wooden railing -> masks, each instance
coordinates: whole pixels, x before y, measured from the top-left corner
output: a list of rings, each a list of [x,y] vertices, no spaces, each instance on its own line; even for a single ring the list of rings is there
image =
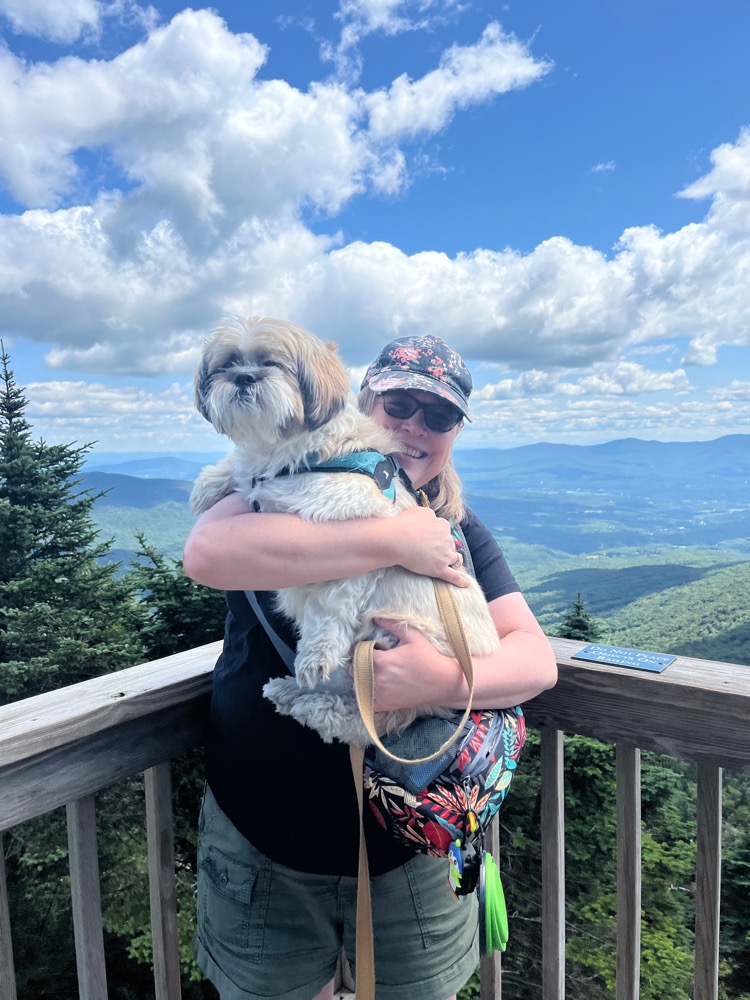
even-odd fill
[[[639,991],[640,899],[640,748],[697,762],[698,778],[694,1000],[717,1000],[718,990],[719,903],[721,847],[721,768],[750,771],[750,667],[678,657],[661,675],[570,659],[583,644],[553,639],[560,671],[558,686],[526,705],[527,720],[541,729],[542,797],[542,872],[543,1000],[562,1000],[564,995],[565,919],[563,732],[587,735],[617,745],[618,917],[617,1000],[637,1000]],[[85,1000],[106,998],[94,807],[96,792],[145,771],[156,1000],[174,1000],[180,996],[169,761],[203,742],[212,669],[221,644],[217,643],[39,696],[0,709],[0,832],[65,804],[67,810],[72,900],[80,997]],[[0,1000],[16,1000],[3,854],[0,849]],[[498,958],[482,960],[482,995],[488,1000],[499,998],[501,978]]]

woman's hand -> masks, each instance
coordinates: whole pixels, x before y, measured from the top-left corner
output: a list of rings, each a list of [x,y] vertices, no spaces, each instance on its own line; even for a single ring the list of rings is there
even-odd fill
[[[521,704],[555,685],[557,678],[557,667],[554,654],[548,640],[521,594],[514,592],[492,600],[488,606],[500,640],[498,650],[490,655],[473,657],[474,687],[473,708],[504,708]],[[373,651],[374,711],[387,711],[424,705],[436,705],[458,709],[466,708],[470,689],[457,659],[442,655],[417,629],[401,626],[389,619],[376,619],[376,623],[395,637],[399,643],[391,649]]]
[[[439,703],[433,700],[432,692],[446,672],[453,678],[456,670],[463,677],[460,666],[455,661],[441,655],[428,639],[415,628],[397,625],[393,620],[375,619],[377,625],[392,633],[399,641],[392,649],[373,649],[374,711],[379,712]]]
[[[399,539],[399,549],[398,564],[406,569],[419,574],[444,580],[459,587],[465,587],[470,584],[465,575],[457,570],[461,567],[461,558],[456,549],[449,521],[437,516],[429,507],[408,508],[391,520]]]

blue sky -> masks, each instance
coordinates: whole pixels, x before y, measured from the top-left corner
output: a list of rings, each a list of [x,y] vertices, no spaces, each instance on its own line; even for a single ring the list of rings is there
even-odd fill
[[[192,409],[191,373],[204,336],[227,313],[281,315],[337,342],[354,380],[385,340],[413,333],[436,332],[463,353],[475,374],[475,422],[463,435],[463,444],[509,446],[545,441],[587,444],[625,437],[692,441],[750,431],[750,8],[744,0],[630,0],[522,0],[505,4],[451,0],[276,0],[272,3],[220,2],[211,8],[119,0],[0,0],[0,135],[0,331],[36,433],[49,441],[96,441],[100,451],[220,451],[225,445]]]

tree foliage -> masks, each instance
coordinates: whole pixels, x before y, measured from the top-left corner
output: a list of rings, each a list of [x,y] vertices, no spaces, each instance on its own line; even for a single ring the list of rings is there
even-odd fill
[[[196,647],[220,639],[223,634],[226,606],[223,594],[199,585],[186,576],[179,561],[165,556],[157,551],[141,532],[137,536],[139,549],[125,582],[137,593],[145,614],[141,634],[148,658],[153,659]]]
[[[90,515],[97,496],[78,489],[77,477],[90,446],[54,445],[32,440],[30,425],[25,417],[26,398],[15,382],[7,354],[0,355],[0,634],[0,704],[82,680],[136,663],[140,655],[138,608],[127,585],[117,580],[111,567],[100,562],[109,546],[99,540]]]
[[[79,474],[89,446],[53,445],[34,440],[25,414],[28,400],[16,383],[4,350],[0,356],[0,685],[0,705],[135,664],[142,656],[140,608],[130,588],[116,577],[117,566],[103,563],[109,544],[100,541],[90,513],[98,497],[80,488]],[[49,992],[49,984],[55,982],[60,996],[75,996],[76,980],[71,935],[70,895],[64,813],[59,810],[13,829],[6,837],[8,886],[14,927],[19,996],[42,996]],[[102,870],[106,872],[108,843],[101,844]]]
[[[603,627],[588,613],[580,589],[573,605],[565,614],[560,625],[556,628],[555,633],[558,637],[582,641],[591,643],[599,642],[603,634]]]

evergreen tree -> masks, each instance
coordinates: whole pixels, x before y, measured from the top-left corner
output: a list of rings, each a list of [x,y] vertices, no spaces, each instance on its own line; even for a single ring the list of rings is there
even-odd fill
[[[0,355],[0,660],[0,704],[76,682],[139,662],[142,650],[138,635],[138,607],[127,585],[115,578],[115,566],[101,563],[110,546],[97,540],[98,532],[91,519],[91,508],[99,496],[81,489],[79,474],[90,446],[54,445],[32,440],[31,428],[25,416],[27,399],[16,384],[4,350]]]
[[[145,612],[141,635],[147,659],[154,659],[197,647],[222,638],[226,613],[226,605],[223,593],[197,584],[184,574],[181,562],[164,556],[151,546],[141,532],[136,537],[140,548],[125,581],[138,593]]]
[[[54,445],[32,440],[32,429],[26,417],[27,399],[15,381],[8,356],[0,345],[0,705],[140,662],[143,648],[139,636],[140,607],[128,586],[116,578],[116,565],[102,563],[110,545],[100,541],[90,513],[98,497],[80,488],[80,471],[90,446]],[[74,952],[70,938],[71,915],[64,812],[59,810],[12,829],[6,836],[8,887],[12,917],[19,996],[44,995],[53,981],[60,997],[76,995]],[[106,879],[114,848],[130,836],[121,821],[115,834],[100,843],[100,867]],[[122,794],[117,801],[122,821]]]
[[[750,997],[750,831],[746,828],[727,831],[722,874],[721,926],[722,934],[722,956],[727,962],[721,974],[730,996]]]
[[[564,615],[561,626],[556,630],[557,637],[589,642],[599,642],[602,637],[603,629],[591,616],[586,610],[586,605],[579,590],[572,608]]]

